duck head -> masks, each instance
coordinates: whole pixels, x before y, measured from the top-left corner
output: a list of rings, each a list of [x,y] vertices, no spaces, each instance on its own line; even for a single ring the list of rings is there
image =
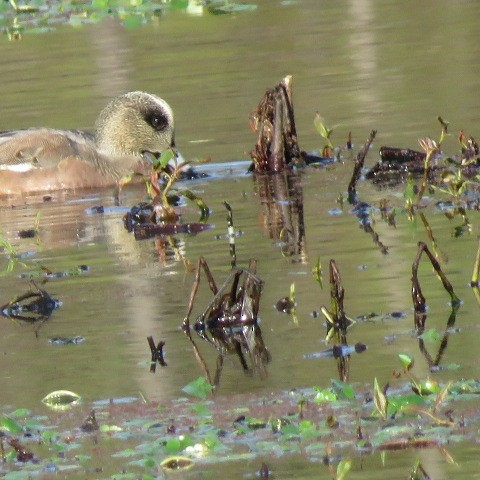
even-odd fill
[[[95,135],[96,145],[99,151],[108,156],[113,157],[134,156],[139,157],[149,153],[155,156],[167,149],[175,146],[174,137],[174,119],[171,107],[161,98],[145,92],[133,91],[115,98],[102,110],[95,124]]]

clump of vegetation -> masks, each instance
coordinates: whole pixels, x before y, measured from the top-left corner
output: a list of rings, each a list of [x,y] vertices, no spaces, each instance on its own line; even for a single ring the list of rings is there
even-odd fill
[[[180,179],[182,172],[189,167],[188,162],[179,162],[176,153],[170,149],[161,154],[159,158],[154,159],[151,172],[150,177],[146,179],[146,187],[148,196],[152,199],[151,203],[154,208],[154,223],[169,222],[175,222],[179,218],[175,211],[175,206],[178,201],[179,197],[184,197],[194,202],[201,212],[201,219],[208,219],[209,210],[203,200],[188,189],[179,189],[175,187],[176,182]]]
[[[321,157],[327,158],[331,158],[335,157],[340,158],[341,152],[345,150],[352,150],[352,136],[350,131],[345,146],[335,146],[331,139],[333,132],[340,126],[335,124],[332,128],[327,126],[323,117],[321,117],[320,113],[316,112],[314,119],[314,125],[317,131],[320,135],[325,141],[324,145],[320,152]]]
[[[150,201],[135,205],[124,217],[124,225],[129,232],[133,231],[137,240],[149,238],[159,235],[169,236],[181,233],[197,233],[212,227],[205,223],[209,216],[210,211],[203,199],[188,189],[176,187],[176,183],[181,177],[185,170],[189,168],[188,162],[179,162],[176,153],[171,149],[164,152],[157,158],[153,158],[150,176],[145,178],[146,192]],[[187,199],[194,203],[200,212],[200,223],[180,223],[180,216],[177,212],[176,208],[183,198]],[[132,180],[132,176],[126,176],[120,183],[120,188]]]
[[[0,4],[0,27],[7,35],[10,40],[20,40],[24,33],[42,33],[50,31],[58,25],[66,25],[77,26],[88,24],[97,23],[107,17],[117,18],[125,28],[135,28],[148,23],[161,16],[168,10],[182,10],[188,12],[192,11],[196,15],[203,13],[210,14],[224,14],[248,12],[256,9],[256,4],[247,4],[226,0],[209,0],[205,2],[201,0],[164,0],[160,1],[144,0],[88,0],[84,1],[70,0],[63,0],[59,2],[46,2],[39,0],[9,0]]]

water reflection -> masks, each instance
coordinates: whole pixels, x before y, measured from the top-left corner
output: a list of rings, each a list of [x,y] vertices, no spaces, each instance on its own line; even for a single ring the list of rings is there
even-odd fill
[[[453,328],[455,324],[457,313],[460,307],[460,303],[452,307],[452,310],[448,318],[446,326],[437,352],[433,358],[427,347],[428,337],[426,342],[423,335],[425,331],[424,327],[417,329],[418,343],[420,352],[424,357],[430,370],[433,371],[437,371],[441,361],[446,351],[450,334],[454,331]],[[427,316],[425,313],[424,322]],[[428,334],[426,334],[427,338]]]
[[[280,243],[282,255],[289,257],[297,257],[293,260],[303,263],[307,261],[304,217],[303,210],[304,202],[300,174],[293,172],[283,172],[279,173],[262,175],[257,173],[254,177],[255,185],[262,206],[264,210],[264,218],[263,223],[268,233],[269,238]]]
[[[130,79],[132,75],[132,57],[134,54],[130,43],[124,33],[124,28],[116,21],[112,19],[106,19],[102,24],[102,34],[98,35],[96,31],[90,30],[89,39],[94,48],[95,56],[95,63],[97,67],[95,74],[94,87],[100,97],[108,99],[128,91],[131,83]]]
[[[378,83],[379,68],[378,63],[378,44],[375,26],[375,21],[379,21],[375,18],[376,7],[371,0],[351,0],[349,4],[347,19],[350,29],[350,35],[348,35],[349,55],[352,61],[352,65],[355,70],[355,76],[360,82],[365,83],[374,84]],[[362,104],[364,109],[370,111],[380,111],[382,107],[378,92],[375,88],[358,88],[356,92],[357,100]]]

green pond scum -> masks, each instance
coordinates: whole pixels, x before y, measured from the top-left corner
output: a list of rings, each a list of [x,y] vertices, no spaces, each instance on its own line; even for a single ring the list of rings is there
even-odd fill
[[[208,15],[244,13],[253,11],[257,8],[256,4],[251,4],[226,0],[160,0],[156,1],[146,0],[55,0],[47,2],[38,0],[9,0],[0,3],[0,27],[9,40],[21,40],[23,34],[38,34],[48,32],[59,26],[68,25],[74,27],[99,22],[108,17],[117,18],[125,28],[136,28],[155,20],[171,11],[182,11],[196,15],[203,14]]]
[[[414,393],[401,385],[389,387],[388,395],[381,391],[375,378],[374,390],[333,380],[330,389],[319,399],[320,388],[298,390],[258,396],[213,397],[197,393],[209,383],[202,377],[184,390],[198,399],[180,399],[170,404],[143,403],[135,398],[126,403],[113,399],[89,411],[81,403],[66,413],[62,412],[54,416],[39,415],[25,409],[3,409],[0,418],[0,472],[6,479],[29,478],[48,478],[52,474],[76,478],[164,478],[168,470],[191,470],[199,472],[228,461],[248,460],[251,469],[260,468],[262,458],[289,456],[302,456],[307,461],[319,463],[319,472],[337,478],[354,478],[366,455],[381,457],[386,465],[395,452],[421,448],[440,451],[446,463],[456,463],[450,451],[456,444],[474,440],[477,430],[473,408],[480,390],[480,384],[474,380],[448,383],[437,391]],[[52,392],[59,398],[72,392]],[[406,356],[402,356],[402,364],[406,365]],[[414,470],[423,470],[415,463]],[[268,466],[275,471],[275,463]]]

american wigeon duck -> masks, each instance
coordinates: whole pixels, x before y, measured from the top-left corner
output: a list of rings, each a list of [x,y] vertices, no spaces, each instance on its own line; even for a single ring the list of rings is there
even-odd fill
[[[95,134],[77,130],[61,130],[42,128],[0,132],[0,194],[10,194],[67,189],[95,188],[115,185],[124,177],[133,172],[148,173],[151,163],[148,158],[149,154],[156,155],[174,145],[174,120],[171,108],[164,100],[154,95],[139,91],[133,91],[115,98],[102,110],[95,124]]]

